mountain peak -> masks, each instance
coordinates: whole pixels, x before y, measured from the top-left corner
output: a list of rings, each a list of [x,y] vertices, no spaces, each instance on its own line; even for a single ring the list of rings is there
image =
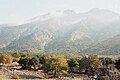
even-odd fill
[[[63,16],[63,12],[58,10],[54,11],[52,11],[47,14],[50,16]]]
[[[90,12],[94,12],[102,10],[98,8],[94,8],[89,11]]]
[[[77,13],[73,10],[64,10],[64,13],[67,14],[75,14]]]

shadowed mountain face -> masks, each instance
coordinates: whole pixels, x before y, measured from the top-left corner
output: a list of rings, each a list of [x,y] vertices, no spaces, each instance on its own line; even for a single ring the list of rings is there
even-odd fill
[[[120,35],[120,15],[111,11],[107,10],[99,9],[93,9],[88,12],[84,13],[75,13],[74,11],[70,10],[66,10],[62,12],[58,11],[53,12],[40,16],[38,16],[26,21],[26,22],[20,25],[9,26],[7,25],[0,25],[0,50],[3,51],[8,51],[17,52],[15,51],[22,52],[33,52],[37,53],[41,52],[60,53],[87,53],[106,54],[110,54],[114,53],[115,50],[117,52],[114,54],[119,54],[118,49],[120,46],[120,41],[115,41],[120,37],[115,35]],[[106,48],[101,48],[101,46],[103,46]]]
[[[110,55],[108,54],[120,54],[120,35],[116,35],[118,36],[115,36],[106,40],[100,42],[93,45],[87,49],[82,52],[84,53],[91,54],[95,53],[93,54],[102,54],[102,55],[106,54]]]

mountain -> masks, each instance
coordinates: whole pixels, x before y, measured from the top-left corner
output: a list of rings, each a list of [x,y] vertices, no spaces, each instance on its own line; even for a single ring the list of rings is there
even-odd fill
[[[72,10],[58,11],[54,11],[44,15],[34,17],[34,18],[28,20],[24,23],[20,25],[0,25],[0,49],[1,51],[24,52],[37,53],[41,52],[58,53],[80,53],[84,52],[88,53],[87,50],[92,49],[91,46],[95,46],[98,43],[120,34],[120,15],[111,11],[103,9],[99,9],[95,8],[85,13],[77,13]]]
[[[108,54],[114,55],[112,54],[116,55],[114,54],[120,54],[120,35],[116,35],[118,36],[115,36],[106,40],[104,40],[95,44],[84,51],[83,52],[83,53],[90,54],[101,54],[101,55],[105,54],[110,55]]]

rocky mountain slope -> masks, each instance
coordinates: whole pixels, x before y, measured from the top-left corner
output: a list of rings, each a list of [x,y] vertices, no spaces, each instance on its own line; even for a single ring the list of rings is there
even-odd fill
[[[114,55],[112,54],[116,55],[114,54],[120,54],[120,35],[116,35],[118,36],[115,36],[106,40],[104,40],[93,45],[87,49],[83,51],[83,53],[90,54],[101,54],[102,55],[106,54],[110,55],[108,54]]]
[[[98,47],[94,45],[100,42],[101,42],[102,45],[102,41],[111,39],[111,38],[115,36],[120,34],[120,22],[119,24],[120,19],[120,15],[111,11],[102,9],[96,9],[96,8],[84,13],[75,13],[75,12],[71,10],[59,11],[52,12],[44,15],[38,16],[28,20],[24,23],[20,25],[16,25],[12,26],[8,25],[0,25],[0,49],[1,51],[24,52],[32,52],[37,53],[41,52],[58,53],[82,53],[84,52],[89,53],[89,49],[91,49],[91,46]],[[95,52],[91,52],[94,53],[96,53],[97,49]],[[113,38],[113,42],[114,42],[114,38]],[[106,53],[104,54],[108,54],[110,53]],[[116,48],[115,46],[115,48],[114,51]]]

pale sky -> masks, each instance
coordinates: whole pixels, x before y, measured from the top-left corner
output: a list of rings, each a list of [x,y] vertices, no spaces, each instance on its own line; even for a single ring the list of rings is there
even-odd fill
[[[23,21],[31,18],[37,16],[50,12],[56,10],[63,10],[61,11],[68,9],[73,10],[77,12],[86,12],[93,8],[107,9],[115,12],[120,14],[120,0],[0,0],[0,24],[8,24],[15,23],[21,21]]]

